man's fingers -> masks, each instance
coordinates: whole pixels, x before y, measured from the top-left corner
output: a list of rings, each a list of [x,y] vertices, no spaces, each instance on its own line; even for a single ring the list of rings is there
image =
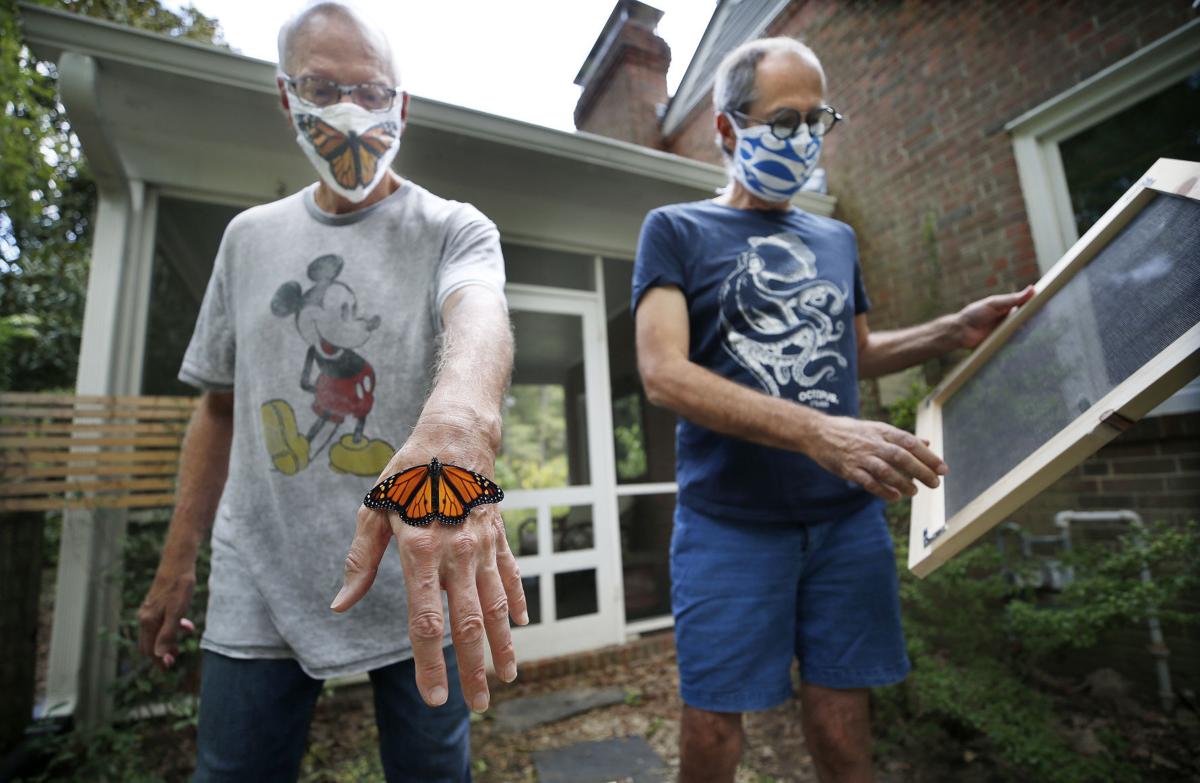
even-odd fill
[[[475,531],[464,529],[456,533],[451,543],[451,555],[453,562],[445,588],[448,598],[451,629],[464,696],[472,709],[481,713],[489,706],[489,690],[487,685],[484,649],[485,623],[476,584],[475,560],[481,547]]]
[[[505,527],[501,517],[498,513],[496,517],[497,543],[496,564],[508,602],[510,617],[519,625],[527,625],[529,621],[528,608],[519,566],[507,540]]]
[[[438,562],[439,547],[432,530],[413,530],[400,536],[400,549],[407,595],[410,640],[413,650],[416,683],[426,703],[433,707],[446,703],[448,692],[445,663],[443,651],[444,623]]]
[[[1032,299],[1036,292],[1036,287],[1033,285],[1029,285],[1022,290],[1011,295],[1013,298],[1012,306],[1018,306],[1027,302]]]
[[[504,586],[497,568],[494,564],[481,563],[477,571],[476,583],[494,668],[501,680],[512,683],[517,673],[515,652],[513,647],[509,619],[510,610]]]
[[[176,614],[168,612],[164,617],[157,635],[154,640],[153,651],[154,657],[166,660],[167,655],[173,657],[178,653],[177,638],[177,631],[181,613]]]
[[[910,496],[916,494],[916,488],[911,479],[903,475],[880,457],[872,457],[867,460],[866,468],[879,482],[897,491],[902,495]]]
[[[369,590],[375,579],[379,565],[394,534],[384,513],[364,508],[359,509],[355,535],[346,558],[343,584],[330,606],[335,612],[344,612],[352,606]]]
[[[140,653],[147,657],[154,657],[154,647],[163,618],[163,612],[159,608],[143,605],[138,614],[139,626],[139,637],[138,648]]]
[[[884,434],[884,439],[906,450],[937,475],[944,476],[949,472],[949,468],[940,457],[929,448],[929,441],[918,438],[904,431],[893,428]]]
[[[911,440],[905,438],[903,445],[892,443],[881,456],[894,468],[903,474],[911,477],[932,488],[936,488],[939,483],[939,479],[935,471],[916,458],[906,446],[915,446],[920,445],[915,439]]]
[[[886,487],[879,482],[869,473],[865,470],[861,469],[855,469],[850,472],[849,478],[858,483],[867,491],[876,496],[890,502],[901,499],[899,492],[889,487]]]
[[[1024,289],[1013,293],[998,295],[990,298],[989,305],[1003,315],[1011,311],[1011,309],[1027,302],[1033,295],[1035,290],[1033,286],[1028,286]]]

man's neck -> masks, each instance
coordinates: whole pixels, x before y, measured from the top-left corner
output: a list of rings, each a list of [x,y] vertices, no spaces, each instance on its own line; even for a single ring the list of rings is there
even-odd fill
[[[785,212],[791,209],[790,201],[773,202],[765,200],[751,194],[739,181],[734,180],[731,187],[726,190],[714,199],[716,203],[740,209],[750,210],[773,211]]]
[[[316,206],[323,211],[332,214],[345,214],[368,207],[380,201],[393,193],[403,185],[401,178],[393,171],[389,170],[376,187],[361,202],[354,202],[336,193],[322,180],[318,181],[318,186],[313,196]]]

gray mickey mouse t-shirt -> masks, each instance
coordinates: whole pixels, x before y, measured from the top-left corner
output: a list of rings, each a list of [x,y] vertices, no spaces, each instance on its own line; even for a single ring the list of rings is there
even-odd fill
[[[309,675],[323,679],[373,669],[411,657],[405,592],[399,558],[389,551],[370,592],[348,612],[336,615],[328,607],[339,587],[360,501],[415,425],[432,380],[442,304],[451,293],[466,285],[484,285],[503,296],[504,272],[497,227],[473,206],[440,198],[407,180],[397,191],[372,206],[344,215],[325,214],[312,200],[315,187],[239,214],[227,227],[179,378],[201,389],[234,392],[234,431],[228,476],[213,528],[209,605],[201,647],[237,658],[295,658]]]

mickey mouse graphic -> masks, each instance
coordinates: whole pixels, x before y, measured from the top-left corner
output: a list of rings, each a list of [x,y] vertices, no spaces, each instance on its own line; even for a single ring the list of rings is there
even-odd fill
[[[345,262],[339,255],[327,254],[314,259],[307,268],[307,276],[313,284],[306,290],[295,280],[283,284],[272,297],[271,310],[276,317],[294,317],[295,328],[308,345],[299,383],[301,389],[314,395],[312,409],[316,417],[305,435],[300,434],[295,413],[287,400],[275,399],[262,404],[260,411],[267,448],[275,467],[288,476],[303,470],[335,434],[347,416],[356,419],[354,433],[344,435],[329,450],[330,467],[335,471],[373,477],[381,472],[396,450],[387,441],[364,437],[365,422],[374,404],[375,370],[356,350],[367,342],[380,323],[380,316],[359,317],[357,297],[349,286],[338,280]],[[334,425],[328,436],[317,445],[317,438],[328,423]]]

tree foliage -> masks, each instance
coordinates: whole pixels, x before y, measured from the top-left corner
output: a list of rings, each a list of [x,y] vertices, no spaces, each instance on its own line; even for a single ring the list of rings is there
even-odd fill
[[[7,366],[2,388],[32,390],[73,387],[78,357],[96,191],[78,139],[58,95],[55,64],[39,60],[24,43],[15,2],[1,2],[0,7],[0,80],[5,98],[0,123],[0,297],[0,316],[24,316],[25,333],[0,345],[0,357]],[[189,5],[178,12],[165,8],[159,0],[34,0],[39,4],[172,36],[223,46],[219,23]]]

